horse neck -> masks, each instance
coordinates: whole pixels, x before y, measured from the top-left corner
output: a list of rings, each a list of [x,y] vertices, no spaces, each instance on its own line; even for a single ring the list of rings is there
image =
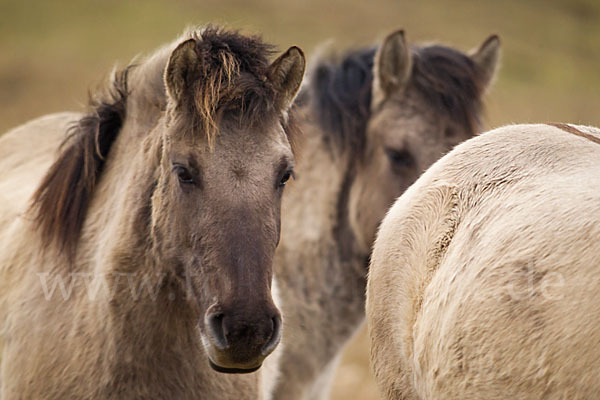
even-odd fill
[[[297,179],[291,182],[284,195],[282,207],[282,235],[298,243],[320,242],[326,241],[330,247],[334,247],[342,253],[340,257],[345,258],[360,257],[360,252],[356,244],[356,239],[349,224],[348,208],[349,194],[355,171],[355,161],[349,151],[340,150],[327,136],[311,115],[302,114],[301,126],[302,134],[295,170]]]
[[[166,101],[162,76],[168,53],[164,48],[138,66],[132,69],[128,79],[129,91],[127,102],[127,116],[117,137],[112,146],[89,208],[83,230],[83,244],[87,249],[83,256],[101,260],[102,265],[97,265],[96,270],[106,271],[117,268],[122,271],[120,264],[124,264],[124,260],[106,259],[110,255],[120,253],[120,258],[126,258],[125,253],[131,257],[131,268],[137,268],[139,264],[148,264],[149,260],[147,252],[142,251],[149,244],[150,231],[150,202],[155,183],[155,173],[158,168],[161,138],[158,133],[166,105]]]
[[[114,285],[117,289],[105,309],[112,328],[111,333],[115,346],[115,363],[120,363],[133,353],[136,359],[146,357],[155,361],[163,356],[170,357],[177,353],[182,360],[189,360],[204,353],[198,338],[196,325],[190,322],[196,320],[189,304],[180,292],[176,291],[173,277],[168,272],[170,267],[152,251],[151,232],[151,220],[152,216],[151,199],[155,188],[160,159],[162,141],[161,134],[166,102],[163,80],[163,71],[172,46],[167,46],[132,70],[128,80],[130,91],[127,101],[127,116],[123,126],[112,146],[89,208],[84,226],[79,258],[88,271],[112,279],[108,286]]]
[[[291,182],[284,195],[282,206],[282,225],[281,240],[275,255],[275,275],[280,288],[283,315],[289,329],[283,331],[285,347],[280,364],[284,375],[282,381],[276,392],[281,395],[287,390],[286,386],[298,381],[297,374],[304,374],[308,381],[317,376],[319,370],[331,361],[364,319],[364,292],[366,284],[366,257],[358,249],[357,241],[350,227],[348,209],[350,186],[353,180],[353,160],[348,152],[341,152],[326,143],[324,132],[308,118],[301,120],[303,134],[296,166],[296,180]],[[306,365],[306,358],[298,355],[304,354],[306,348],[311,348],[315,358],[309,370],[297,370],[298,365]]]
[[[282,238],[276,254],[276,267],[278,273],[284,280],[298,275],[298,268],[311,270],[302,272],[320,281],[319,286],[338,285],[337,280],[345,279],[350,280],[344,289],[364,291],[364,279],[366,271],[366,255],[361,252],[349,222],[348,206],[350,189],[354,176],[355,161],[349,153],[335,148],[333,143],[326,143],[324,131],[307,115],[301,122],[303,135],[295,171],[298,178],[289,185],[284,196],[282,206]]]
[[[110,272],[114,260],[107,260],[106,256],[114,252],[115,248],[136,249],[142,239],[147,236],[149,227],[145,216],[148,211],[154,167],[148,161],[149,157],[140,142],[141,141],[126,123],[112,147],[90,204],[84,224],[80,246],[84,248],[79,253],[84,257],[93,257],[98,260],[102,272]],[[144,262],[142,258],[136,262]]]
[[[110,371],[131,370],[131,359],[144,370],[139,374],[153,373],[144,366],[160,365],[163,372],[193,378],[196,372],[186,369],[178,370],[173,365],[204,364],[202,347],[197,334],[197,328],[193,321],[197,319],[188,301],[175,288],[174,278],[166,272],[167,265],[159,260],[152,251],[150,232],[151,209],[150,204],[157,165],[151,159],[158,146],[158,137],[148,141],[142,147],[137,132],[132,132],[126,125],[113,147],[89,210],[84,229],[85,243],[79,258],[86,257],[90,272],[106,278],[108,290],[114,290],[108,303],[104,306],[106,322],[109,326]],[[166,375],[151,378],[158,382]]]

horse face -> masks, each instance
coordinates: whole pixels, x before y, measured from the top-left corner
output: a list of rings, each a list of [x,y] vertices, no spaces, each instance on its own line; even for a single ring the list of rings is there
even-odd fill
[[[371,117],[368,123],[366,149],[350,191],[350,219],[353,229],[365,251],[369,251],[379,224],[389,206],[432,164],[455,145],[473,136],[478,126],[481,98],[494,73],[498,57],[499,45],[497,37],[492,36],[473,55],[468,56],[451,49],[439,46],[426,47],[415,61],[404,39],[403,31],[398,31],[388,36],[377,52],[375,60]],[[434,70],[435,63],[444,65]]]
[[[279,240],[280,224],[280,202],[285,183],[292,173],[294,159],[286,136],[279,122],[273,122],[260,127],[260,132],[244,130],[230,123],[218,132],[213,147],[184,140],[172,142],[163,169],[164,213],[169,214],[156,229],[160,230],[166,244],[164,253],[175,252],[170,256],[179,259],[181,277],[186,282],[188,293],[199,314],[199,327],[206,350],[215,369],[231,372],[256,369],[279,342],[281,331],[281,316],[271,297],[272,258]]]
[[[220,72],[202,65],[200,45],[190,39],[175,50],[165,72],[166,86],[172,105],[167,114],[158,183],[153,198],[153,238],[156,244],[158,256],[174,267],[173,273],[184,283],[188,301],[197,312],[199,332],[212,367],[221,372],[251,372],[260,367],[263,360],[276,348],[281,336],[281,316],[271,297],[272,259],[279,240],[280,226],[280,202],[285,183],[291,177],[294,160],[287,132],[284,128],[288,109],[299,87],[304,69],[304,57],[299,49],[293,47],[267,68],[264,80],[244,75],[222,78],[236,67],[225,65]],[[220,91],[241,97],[218,109],[213,121],[215,130],[207,133],[210,124],[201,125],[209,112],[200,108],[206,98],[198,98],[208,74],[221,74],[204,92],[208,95]],[[237,83],[243,87],[240,91],[217,86]],[[269,95],[276,97],[272,99],[257,98]],[[225,54],[219,60],[228,58]]]

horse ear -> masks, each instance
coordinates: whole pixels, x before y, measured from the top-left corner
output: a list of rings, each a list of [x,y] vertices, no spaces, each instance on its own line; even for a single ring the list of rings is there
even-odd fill
[[[280,110],[287,110],[293,102],[300,88],[303,78],[305,70],[305,57],[303,51],[296,46],[292,46],[283,54],[276,59],[270,66],[267,75],[268,79],[273,85],[278,95],[277,100],[277,105]]]
[[[164,80],[168,95],[174,100],[176,105],[180,103],[191,74],[196,68],[199,62],[199,58],[196,49],[196,42],[193,38],[180,43],[171,54],[165,71]]]
[[[404,89],[408,83],[410,79],[412,68],[412,58],[405,37],[404,30],[398,30],[387,36],[378,50],[375,56],[374,72],[373,91],[373,105],[379,104],[394,92]]]
[[[498,69],[500,56],[500,38],[496,35],[490,35],[479,48],[472,50],[469,54],[471,58],[477,66],[482,76],[482,87],[484,91],[490,86],[493,81]]]

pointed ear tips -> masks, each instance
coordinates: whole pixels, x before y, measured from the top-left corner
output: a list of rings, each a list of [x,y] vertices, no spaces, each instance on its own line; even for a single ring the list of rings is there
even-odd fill
[[[167,93],[169,97],[176,101],[180,97],[185,84],[183,75],[187,65],[191,62],[197,62],[198,56],[196,52],[196,39],[190,38],[179,43],[170,53],[164,72],[163,78]]]
[[[501,43],[501,39],[499,35],[495,33],[492,33],[486,40],[486,42],[489,43],[495,42],[495,45],[500,45]]]
[[[484,57],[490,57],[488,56],[498,57],[500,53],[501,45],[502,43],[499,34],[492,34],[487,38],[479,48],[475,51],[473,55],[481,55]]]
[[[489,49],[489,51],[493,51],[497,54],[499,54],[501,48],[502,42],[499,35],[495,34],[493,34],[488,37],[484,43],[483,47]]]
[[[373,70],[374,75],[373,84],[373,91],[378,94],[373,96],[379,100],[373,100],[373,105],[388,96],[393,92],[400,91],[406,86],[410,79],[412,71],[412,57],[410,48],[406,41],[404,29],[398,29],[387,35],[377,50]]]
[[[299,46],[293,45],[291,46],[290,46],[288,50],[287,49],[288,54],[296,56],[303,58],[305,58],[305,56],[304,52]]]
[[[295,45],[292,45],[286,52],[287,56],[293,57],[296,60],[301,63],[301,67],[303,71],[304,70],[306,65],[306,57],[304,51],[299,47]]]
[[[397,29],[388,34],[387,37],[399,37],[404,38],[405,36],[405,32],[403,28],[399,29]]]
[[[492,34],[477,48],[471,51],[469,54],[473,61],[490,74],[493,75],[498,66],[501,56],[501,40],[498,34]]]
[[[377,51],[376,59],[377,57],[377,63],[382,63],[382,59],[400,58],[404,59],[406,64],[410,64],[411,58],[409,47],[406,40],[404,29],[399,29],[387,35]]]
[[[280,93],[277,96],[277,107],[285,111],[290,107],[294,100],[296,95],[300,88],[304,75],[306,66],[305,55],[301,48],[297,46],[291,46],[271,64],[267,73],[267,77],[274,86],[275,90]]]
[[[384,42],[385,43],[391,43],[395,42],[396,43],[400,42],[401,44],[406,45],[406,40],[405,33],[404,29],[399,29],[392,32],[385,37]]]
[[[182,42],[175,48],[171,54],[172,55],[184,49],[188,51],[192,49],[195,49],[196,44],[196,40],[194,38],[190,38]]]
[[[288,65],[288,68],[292,67],[296,69],[300,67],[304,70],[306,62],[305,55],[303,51],[300,47],[294,45],[290,47],[274,61],[271,65],[271,70],[279,70],[281,63]]]
[[[399,29],[392,32],[385,37],[378,49],[376,57],[377,61],[376,63],[378,64],[382,63],[383,58],[390,59],[390,57],[402,57],[407,58],[410,62],[410,56],[405,36],[405,32],[403,29]]]
[[[471,52],[470,55],[472,59],[478,66],[481,72],[483,81],[483,87],[482,94],[487,92],[496,80],[500,66],[501,52],[501,40],[499,35],[495,34],[491,34],[479,47]]]
[[[196,39],[190,38],[178,44],[172,52],[170,53],[168,62],[167,63],[167,70],[174,67],[174,64],[180,63],[184,59],[185,55],[190,54],[190,51],[194,51],[194,56],[195,54]]]
[[[196,42],[196,39],[194,38],[189,38],[181,43],[183,44],[182,45],[187,45],[194,44],[195,46]]]
[[[402,39],[403,40],[405,40],[405,35],[406,37],[405,30],[403,29],[399,29],[395,31],[391,34]]]

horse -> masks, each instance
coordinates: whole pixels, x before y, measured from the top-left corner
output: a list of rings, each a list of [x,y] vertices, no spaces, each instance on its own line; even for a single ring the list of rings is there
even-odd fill
[[[275,255],[275,275],[279,284],[284,320],[283,346],[279,368],[280,375],[273,390],[273,398],[286,400],[327,398],[335,368],[345,345],[362,324],[364,317],[364,296],[369,255],[377,226],[390,205],[423,171],[456,144],[474,135],[479,130],[482,111],[482,99],[494,77],[499,57],[499,38],[491,35],[479,48],[468,54],[441,45],[419,46],[408,45],[403,30],[388,35],[379,46],[352,51],[341,57],[324,55],[311,64],[304,84],[296,101],[298,125],[302,131],[294,181],[284,195],[282,207],[282,228],[281,241]]]
[[[393,206],[383,221],[374,246],[368,281],[366,306],[373,367],[378,384],[385,399],[590,399],[600,394],[599,349],[600,305],[597,298],[599,286],[597,268],[600,257],[600,246],[596,240],[600,232],[600,129],[561,123],[506,126],[486,133],[459,146],[431,167]]]
[[[138,63],[114,73],[108,85],[93,94],[88,113],[61,113],[42,117],[10,131],[0,139],[0,313],[3,342],[1,396],[5,400],[23,398],[68,399],[166,399],[255,399],[261,395],[260,378],[255,372],[278,344],[281,336],[281,314],[271,295],[274,251],[279,240],[281,196],[294,167],[292,105],[303,78],[305,63],[303,52],[294,45],[272,62],[274,47],[257,37],[211,25],[191,30]]]

